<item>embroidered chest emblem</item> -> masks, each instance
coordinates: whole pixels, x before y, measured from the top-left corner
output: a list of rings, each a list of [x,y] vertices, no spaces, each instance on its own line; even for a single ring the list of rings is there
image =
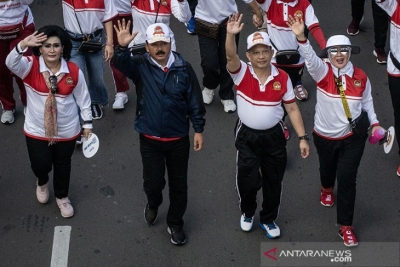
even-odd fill
[[[301,10],[297,10],[294,14],[294,17],[300,20],[301,19],[303,18],[303,12]]]
[[[71,85],[73,84],[73,80],[72,77],[67,77],[66,80],[66,84]]]
[[[361,87],[361,81],[359,80],[355,80],[354,83],[355,86],[359,88]]]
[[[163,6],[167,6],[167,1],[166,0],[162,0],[161,3]]]
[[[273,87],[273,89],[278,91],[281,90],[281,86],[280,82],[274,82]]]

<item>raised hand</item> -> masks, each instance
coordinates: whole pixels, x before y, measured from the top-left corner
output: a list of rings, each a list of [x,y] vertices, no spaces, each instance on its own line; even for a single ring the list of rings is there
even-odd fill
[[[114,28],[116,32],[119,45],[124,47],[128,46],[131,41],[135,38],[138,33],[138,32],[131,34],[130,30],[130,26],[131,22],[130,19],[126,24],[125,19],[122,19],[122,24],[120,20],[118,20],[118,28],[117,25],[114,25]]]
[[[288,20],[286,23],[291,29],[292,31],[296,36],[298,40],[302,41],[306,39],[304,32],[305,27],[304,22],[301,17],[300,19],[297,17],[295,18],[290,15],[289,16]]]
[[[43,33],[37,34],[39,32],[35,31],[34,33],[30,35],[23,39],[20,43],[21,49],[23,50],[27,47],[36,47],[41,46],[43,42],[47,40],[47,36]]]
[[[239,12],[236,12],[229,17],[227,24],[227,33],[235,35],[236,34],[237,34],[243,29],[244,23],[241,23],[242,17],[243,19],[243,14],[240,14],[239,16]]]

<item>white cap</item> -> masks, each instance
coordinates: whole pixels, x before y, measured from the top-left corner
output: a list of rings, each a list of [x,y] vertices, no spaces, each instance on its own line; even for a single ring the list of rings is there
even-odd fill
[[[258,44],[261,44],[267,46],[272,46],[268,34],[264,32],[260,32],[258,31],[248,36],[247,41],[247,50],[249,50],[254,46]]]
[[[148,27],[146,31],[146,41],[149,43],[153,43],[161,41],[163,42],[167,42],[169,43],[171,39],[170,35],[170,31],[169,27],[162,23],[156,23],[149,26]]]
[[[323,58],[327,58],[328,56],[328,52],[327,54],[328,49],[334,46],[346,46],[351,47],[351,52],[352,54],[356,54],[360,53],[360,47],[351,45],[350,39],[347,37],[343,35],[334,35],[327,40],[326,48],[322,50],[319,56]]]

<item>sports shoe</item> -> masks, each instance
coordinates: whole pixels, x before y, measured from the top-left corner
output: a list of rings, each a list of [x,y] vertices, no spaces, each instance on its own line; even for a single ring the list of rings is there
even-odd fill
[[[348,247],[358,246],[358,242],[356,237],[354,233],[354,230],[352,226],[341,226],[341,227],[338,234],[344,241],[344,245]]]
[[[12,124],[14,121],[14,114],[15,110],[14,109],[12,110],[3,110],[1,117],[1,122],[4,124]]]
[[[244,213],[243,213],[240,219],[240,224],[242,231],[246,231],[247,232],[251,231],[253,226],[254,216],[250,217],[246,217]]]
[[[399,176],[400,178],[400,164],[397,169],[397,176]]]
[[[209,89],[205,87],[202,92],[203,100],[203,101],[205,104],[209,104],[213,101],[214,91],[214,90]]]
[[[294,88],[294,92],[297,99],[301,101],[303,100],[307,100],[308,98],[308,93],[304,86],[300,83],[298,83]]]
[[[157,219],[158,213],[158,208],[152,208],[147,204],[144,210],[144,216],[145,220],[148,224],[149,226],[153,224],[154,224]]]
[[[183,229],[177,229],[172,227],[168,227],[167,231],[171,236],[171,243],[172,243],[176,245],[181,245],[185,244],[186,241],[186,237],[184,232]]]
[[[363,21],[364,17],[361,17],[363,18],[359,21],[353,19],[350,23],[347,29],[347,32],[348,34],[353,36],[358,34],[360,30],[360,26]]]
[[[113,107],[114,110],[124,109],[124,105],[128,102],[128,97],[126,93],[124,92],[118,92],[115,97],[115,101],[112,107]]]
[[[222,103],[224,107],[224,111],[227,113],[234,113],[232,112],[236,111],[236,105],[233,100],[221,100],[221,104]]]
[[[97,104],[93,104],[91,105],[92,115],[92,119],[101,119],[103,115],[102,106],[103,105]]]
[[[329,188],[325,188],[321,186],[321,190],[320,201],[323,206],[329,207],[334,205],[334,198],[333,187]]]
[[[37,199],[41,204],[47,203],[47,202],[49,198],[49,192],[48,183],[45,184],[41,186],[37,185],[36,192]]]
[[[196,34],[195,29],[195,20],[193,16],[192,16],[190,20],[186,23],[185,24],[187,28],[187,33],[191,34],[192,35]]]
[[[373,51],[373,55],[377,57],[377,63],[382,64],[386,64],[387,62],[387,55],[384,49],[385,48],[379,47],[380,48],[376,47],[375,48]]]
[[[279,238],[280,236],[280,228],[274,223],[276,222],[270,222],[272,223],[264,224],[260,223],[261,228],[265,231],[266,231],[266,236],[271,239]]]
[[[68,197],[60,199],[56,198],[57,205],[59,206],[61,213],[62,217],[66,218],[71,217],[74,215],[74,210],[72,206]]]
[[[283,126],[284,130],[284,136],[286,140],[289,140],[291,136],[290,137],[290,132],[287,127],[286,125]]]

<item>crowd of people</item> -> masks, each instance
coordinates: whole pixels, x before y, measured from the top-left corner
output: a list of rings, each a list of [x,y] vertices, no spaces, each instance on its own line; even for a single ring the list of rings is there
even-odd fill
[[[349,247],[358,245],[353,222],[357,175],[368,134],[382,129],[374,111],[371,83],[364,71],[351,63],[350,57],[361,52],[346,35],[334,35],[326,40],[311,2],[307,0],[243,0],[252,10],[252,20],[256,31],[247,37],[245,62],[237,55],[239,35],[244,26],[235,0],[214,1],[164,0],[104,0],[98,1],[62,0],[64,28],[54,25],[43,26],[35,32],[34,17],[29,7],[34,0],[0,0],[0,99],[2,106],[1,123],[13,124],[16,104],[14,99],[13,77],[18,85],[25,115],[24,132],[32,170],[37,179],[36,196],[39,203],[47,203],[50,195],[49,174],[53,170],[53,189],[62,217],[74,216],[74,210],[68,196],[71,168],[71,158],[76,144],[89,137],[93,129],[92,121],[101,119],[109,98],[103,76],[105,62],[109,62],[114,80],[115,98],[112,109],[123,109],[128,100],[129,78],[134,84],[137,97],[135,123],[135,130],[139,133],[143,172],[143,187],[148,201],[144,211],[145,220],[150,226],[156,222],[159,207],[163,201],[163,190],[166,184],[165,172],[168,176],[170,204],[166,220],[172,244],[185,245],[186,237],[183,229],[187,200],[187,178],[190,147],[189,129],[191,122],[194,132],[192,148],[197,152],[203,148],[206,107],[213,101],[216,88],[225,113],[237,112],[238,120],[235,127],[236,167],[236,187],[239,199],[241,229],[246,232],[252,231],[257,206],[256,195],[261,188],[263,200],[260,212],[260,226],[272,240],[282,235],[277,223],[287,160],[286,143],[290,136],[284,121],[287,115],[299,139],[300,157],[309,157],[309,137],[304,127],[301,112],[295,101],[307,101],[308,92],[300,81],[305,68],[316,83],[316,105],[312,137],[318,155],[321,189],[318,193],[322,206],[331,207],[336,203],[339,235]],[[386,64],[394,114],[395,129],[400,132],[400,60],[398,18],[400,7],[398,0],[374,0],[372,4],[375,35],[373,55],[377,57],[377,63]],[[200,82],[192,66],[176,49],[176,41],[169,22],[172,15],[186,25],[188,34],[197,34],[200,51],[202,78]],[[364,1],[351,0],[352,20],[347,30],[348,35],[358,35],[363,17]],[[308,31],[313,36],[322,52],[317,56],[308,39]],[[390,21],[390,56],[385,53],[386,33]],[[400,164],[396,172],[400,177]]]

